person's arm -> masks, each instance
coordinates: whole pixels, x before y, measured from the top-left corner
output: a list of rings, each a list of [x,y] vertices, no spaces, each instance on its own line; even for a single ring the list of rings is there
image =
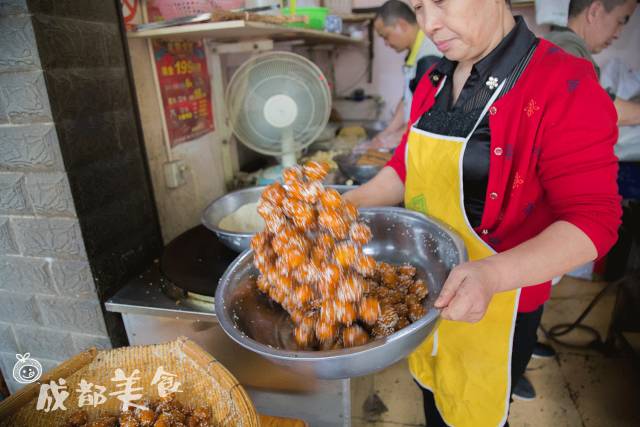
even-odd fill
[[[386,206],[391,206],[396,205],[402,201],[404,196],[404,184],[406,177],[406,168],[405,161],[408,133],[406,131],[398,147],[390,160],[373,179],[351,191],[347,192],[342,196],[359,207]]]
[[[394,148],[398,145],[406,127],[406,123],[404,121],[404,104],[402,98],[396,107],[394,114],[388,126],[371,140],[367,145],[368,148]]]
[[[356,188],[345,193],[343,197],[354,204],[358,207],[393,206],[402,202],[404,194],[404,184],[393,167],[385,166],[376,176],[366,183]]]
[[[547,120],[541,132],[537,173],[543,188],[543,193],[555,221],[536,236],[510,249],[482,260],[465,263],[452,270],[435,305],[443,309],[442,314],[445,319],[473,322],[479,321],[483,316],[494,293],[544,282],[606,253],[616,241],[621,212],[620,199],[617,189],[617,160],[612,150],[617,138],[616,114],[611,101],[589,70],[580,74],[573,70],[580,81],[582,90],[569,94],[559,90],[546,109]]]
[[[511,249],[478,261],[464,263],[454,268],[449,275],[435,304],[436,308],[443,308],[441,315],[444,319],[474,322],[481,320],[494,293],[520,288],[545,282],[596,258],[597,250],[588,236],[572,223],[559,221],[552,224],[537,236]]]
[[[406,126],[404,119],[404,103],[402,97],[397,105],[392,118],[389,124],[385,130],[380,133],[394,133],[400,131],[404,131]]]
[[[616,98],[614,102],[615,107],[618,115],[618,126],[627,126],[636,125],[640,124],[640,103],[626,100],[620,98]]]

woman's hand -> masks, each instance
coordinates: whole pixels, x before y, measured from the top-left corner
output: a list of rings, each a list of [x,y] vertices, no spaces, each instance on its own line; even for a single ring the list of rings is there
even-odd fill
[[[367,143],[367,148],[372,149],[374,149],[385,148],[388,142],[388,135],[383,132],[379,133]]]
[[[477,261],[467,262],[456,267],[451,271],[435,304],[436,308],[442,308],[442,317],[449,320],[476,322],[482,319],[494,294],[501,292],[542,283],[572,270],[578,266],[595,259],[598,253],[591,239],[578,227],[565,221],[556,221],[538,235],[513,248]]]
[[[400,129],[402,130],[387,132],[389,131],[384,131],[378,134],[367,144],[368,148],[373,149],[378,149],[389,150],[393,149],[397,147],[401,141],[404,133],[404,129]]]
[[[444,319],[458,321],[477,322],[482,319],[494,294],[499,287],[498,283],[499,279],[490,262],[480,260],[461,264],[453,269],[449,275],[438,298],[435,303],[435,307],[442,309],[441,315]]]

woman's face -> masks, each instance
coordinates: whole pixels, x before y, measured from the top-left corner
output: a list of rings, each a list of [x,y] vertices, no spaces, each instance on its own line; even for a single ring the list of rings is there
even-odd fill
[[[503,38],[502,30],[504,13],[510,13],[506,4],[505,0],[411,0],[420,27],[447,59],[455,61],[477,61],[489,52],[488,48],[495,45],[495,41],[499,41]]]

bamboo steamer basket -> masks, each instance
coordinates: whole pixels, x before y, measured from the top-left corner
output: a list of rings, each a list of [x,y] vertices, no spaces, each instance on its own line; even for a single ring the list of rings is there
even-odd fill
[[[137,392],[152,399],[159,399],[157,387],[150,384],[159,365],[166,371],[177,375],[176,381],[181,383],[180,392],[176,394],[177,400],[187,406],[209,406],[212,414],[212,425],[247,427],[259,426],[258,416],[252,403],[246,392],[228,370],[194,342],[183,336],[174,341],[162,344],[121,348],[101,351],[92,348],[77,355],[45,374],[35,383],[26,386],[0,403],[0,427],[37,427],[64,426],[69,416],[80,409],[85,410],[91,421],[102,415],[115,415],[120,413],[122,402],[108,393],[119,390],[111,379],[119,367],[128,377],[135,369],[139,370],[139,379],[133,386],[145,388]],[[65,379],[69,396],[64,402],[66,409],[47,412],[35,409],[41,385],[60,378]],[[104,394],[108,401],[96,407],[90,406],[77,407],[79,394],[76,390],[81,380],[108,387]]]

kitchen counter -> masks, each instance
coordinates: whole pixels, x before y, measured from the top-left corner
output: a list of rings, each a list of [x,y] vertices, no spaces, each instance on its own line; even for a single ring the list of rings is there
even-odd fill
[[[144,345],[169,341],[183,335],[195,341],[225,366],[247,390],[258,412],[267,415],[302,419],[310,426],[350,426],[350,380],[322,380],[292,372],[281,366],[276,365],[238,345],[227,336],[218,323],[213,309],[195,305],[184,299],[174,300],[165,295],[160,286],[162,280],[158,264],[154,263],[148,270],[130,282],[105,304],[107,311],[121,313],[130,345]]]
[[[105,304],[107,310],[113,312],[174,318],[215,321],[216,317],[212,310],[194,305],[183,299],[175,300],[168,297],[161,289],[162,278],[158,268],[154,266],[140,275],[123,288],[112,298],[108,300]]]

